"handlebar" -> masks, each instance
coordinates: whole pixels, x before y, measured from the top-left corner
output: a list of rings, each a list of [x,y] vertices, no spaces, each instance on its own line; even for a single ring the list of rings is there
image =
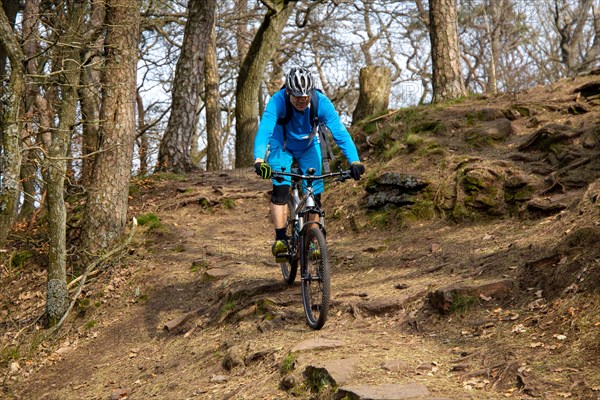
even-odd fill
[[[291,173],[280,171],[272,171],[272,177],[276,179],[278,178],[282,179],[284,176],[288,176],[294,178],[310,181],[327,178],[334,177],[339,177],[333,181],[342,182],[346,180],[351,178],[350,170],[339,170],[341,171],[329,173],[321,175],[307,175],[301,174]]]

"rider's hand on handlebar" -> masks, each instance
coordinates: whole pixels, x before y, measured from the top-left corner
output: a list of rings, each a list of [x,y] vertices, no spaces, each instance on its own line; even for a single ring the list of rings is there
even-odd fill
[[[264,179],[268,179],[271,178],[272,172],[270,165],[263,161],[259,161],[254,164],[255,170],[257,175]]]
[[[361,162],[357,161],[356,161],[351,164],[350,169],[350,175],[353,179],[357,181],[360,179],[361,175],[365,173],[365,167]]]

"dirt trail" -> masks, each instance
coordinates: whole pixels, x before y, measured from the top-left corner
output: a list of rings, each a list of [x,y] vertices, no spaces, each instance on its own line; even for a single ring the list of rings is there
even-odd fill
[[[324,329],[312,332],[304,321],[299,284],[287,286],[270,254],[273,233],[268,210],[270,183],[259,179],[250,169],[178,176],[159,175],[132,182],[129,215],[147,218],[133,240],[130,254],[91,278],[76,308],[56,340],[43,342],[32,317],[43,312],[45,284],[44,261],[36,260],[0,274],[0,335],[6,342],[0,355],[0,397],[11,399],[267,399],[400,398],[472,400],[517,399],[600,399],[600,157],[600,84],[594,75],[537,88],[524,94],[469,100],[448,107],[401,110],[353,132],[371,174],[363,181],[330,186],[324,197],[332,270],[332,309]],[[410,174],[413,184],[427,178],[430,189],[408,208],[384,205],[374,211],[365,211],[367,183],[401,182],[401,174]],[[403,202],[407,197],[393,190],[374,193],[371,202]],[[358,394],[393,387],[394,396]]]
[[[151,182],[132,200],[132,215],[156,212],[164,226],[153,230],[142,228],[135,240],[136,253],[86,293],[94,305],[73,322],[58,352],[52,353],[38,365],[29,367],[30,373],[4,385],[10,399],[106,399],[110,397],[134,399],[274,399],[315,397],[304,384],[289,391],[282,390],[282,365],[294,354],[297,376],[303,365],[330,360],[345,360],[355,366],[344,385],[367,385],[420,383],[430,391],[430,398],[469,399],[527,398],[536,390],[525,369],[547,368],[561,356],[546,349],[529,347],[529,343],[513,344],[515,320],[523,321],[522,310],[512,312],[494,299],[467,315],[441,316],[427,307],[427,293],[433,288],[463,281],[477,264],[485,281],[486,265],[481,263],[481,254],[496,254],[511,247],[523,248],[535,227],[505,222],[453,227],[439,222],[421,223],[407,229],[385,231],[377,229],[356,233],[334,220],[329,224],[328,239],[332,255],[332,312],[323,330],[314,333],[305,325],[298,283],[288,288],[269,255],[272,232],[267,206],[269,185],[245,170],[218,174],[205,173],[187,176],[184,180]],[[589,377],[594,375],[578,366],[556,375],[551,394],[546,387],[542,399],[558,398],[572,375]],[[294,346],[307,340],[340,341],[338,348],[290,353]],[[197,309],[198,313],[170,332],[165,330],[164,324]],[[223,366],[224,360],[236,360],[233,347],[244,364],[228,370]],[[516,274],[510,263],[493,272],[493,276]],[[518,264],[525,251],[510,254]]]

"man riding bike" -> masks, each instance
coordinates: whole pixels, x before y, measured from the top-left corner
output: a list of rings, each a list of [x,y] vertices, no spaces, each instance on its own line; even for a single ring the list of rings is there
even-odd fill
[[[360,161],[355,144],[331,102],[324,94],[315,89],[312,75],[308,69],[294,66],[287,74],[284,88],[275,93],[268,103],[259,125],[254,145],[255,169],[257,174],[264,179],[270,179],[273,171],[289,172],[295,159],[304,175],[309,168],[316,168],[316,175],[320,175],[322,169],[320,139],[315,133],[316,126],[310,118],[311,96],[318,96],[318,107],[316,118],[330,130],[335,141],[350,164],[351,177],[358,181],[366,169]],[[287,200],[291,184],[290,177],[273,180],[273,189],[271,199],[271,212],[275,230],[275,241],[272,247],[272,252],[278,262],[285,262],[285,259],[277,256],[288,253],[288,239],[286,235]],[[318,205],[324,188],[322,180],[315,181],[314,188]],[[292,107],[288,110],[290,102]]]

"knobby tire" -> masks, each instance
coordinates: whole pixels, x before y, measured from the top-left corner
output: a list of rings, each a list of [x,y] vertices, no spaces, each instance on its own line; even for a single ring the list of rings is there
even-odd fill
[[[290,257],[287,262],[281,263],[280,264],[281,269],[284,281],[290,285],[294,283],[297,274],[298,266],[298,258],[292,258]],[[291,198],[288,198],[287,207],[288,205],[287,226],[287,235],[290,241],[289,244],[291,247],[291,239],[293,235],[294,226],[293,213],[294,209]]]
[[[304,310],[308,325],[313,329],[318,330],[323,327],[328,317],[330,297],[330,276],[328,251],[325,238],[320,228],[316,225],[312,225],[307,229],[303,252],[302,294]],[[318,256],[315,256],[315,249],[310,249],[310,243],[314,243],[319,252]]]

